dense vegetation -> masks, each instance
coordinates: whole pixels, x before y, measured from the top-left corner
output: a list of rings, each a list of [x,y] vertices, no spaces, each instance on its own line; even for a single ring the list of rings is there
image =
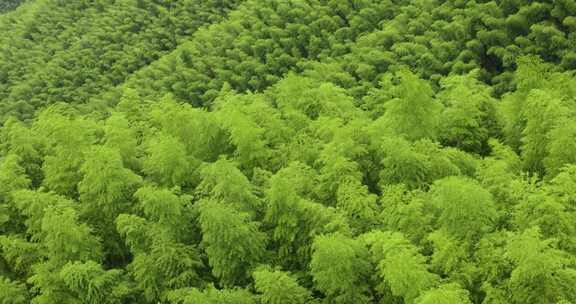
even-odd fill
[[[458,304],[576,304],[576,1],[304,0],[31,0],[0,3],[0,55],[0,304],[36,303],[303,304],[307,303]]]
[[[15,8],[23,1],[21,0],[2,0],[4,1],[0,2],[0,13],[6,12]]]

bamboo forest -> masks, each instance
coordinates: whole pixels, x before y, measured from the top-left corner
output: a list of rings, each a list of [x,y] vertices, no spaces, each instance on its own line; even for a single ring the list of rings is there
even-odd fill
[[[0,304],[576,304],[576,0],[0,0]]]

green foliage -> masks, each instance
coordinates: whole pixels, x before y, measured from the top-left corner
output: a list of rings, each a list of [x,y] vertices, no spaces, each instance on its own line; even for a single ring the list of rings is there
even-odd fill
[[[86,303],[118,303],[114,290],[118,285],[122,272],[119,270],[111,270],[107,271],[103,270],[99,264],[93,261],[89,261],[85,263],[77,262],[68,264],[63,267],[60,273],[62,279],[67,287],[78,295],[79,298]]]
[[[29,299],[29,296],[24,284],[12,281],[7,278],[2,277],[0,280],[0,303],[5,304],[21,304],[28,303]]]
[[[201,201],[198,207],[200,212],[199,221],[202,232],[202,245],[205,249],[213,273],[220,281],[224,286],[231,286],[237,283],[241,283],[247,279],[249,275],[249,268],[254,266],[263,258],[266,239],[265,235],[258,230],[258,223],[251,221],[248,214],[238,211],[231,206],[223,203],[211,200]]]
[[[150,230],[151,230],[146,219],[130,214],[120,214],[115,221],[117,230],[124,239],[125,243],[130,249],[132,253],[136,254],[144,252],[149,248],[151,241]]]
[[[488,232],[492,229],[493,221],[496,215],[496,211],[492,195],[475,182],[466,178],[454,177],[450,177],[435,182],[430,191],[432,196],[431,203],[434,207],[439,209],[438,224],[440,228],[446,229],[449,234],[459,238],[473,238]]]
[[[64,197],[51,193],[47,193],[39,191],[27,190],[20,190],[12,193],[14,204],[20,213],[20,215],[24,217],[24,223],[26,226],[26,233],[31,236],[33,240],[37,240],[41,238],[42,222],[47,208],[60,206],[63,207],[70,207],[73,203]]]
[[[423,193],[416,191],[408,191],[405,185],[395,185],[384,188],[380,199],[382,207],[382,211],[379,215],[379,219],[382,227],[387,230],[392,231],[397,231],[401,232],[409,238],[413,240],[420,240],[429,232],[431,224],[433,218],[431,213],[427,212],[425,207]]]
[[[576,18],[575,1],[305,0],[266,1],[258,0],[25,0],[0,3],[0,294],[0,303],[67,304],[94,303],[208,303],[378,303],[385,304],[464,303],[576,303],[576,124]]]
[[[445,105],[440,124],[440,139],[444,144],[456,147],[465,151],[477,151],[485,154],[487,148],[487,141],[490,136],[494,136],[498,130],[496,125],[495,108],[495,100],[490,96],[491,92],[489,87],[479,82],[471,76],[451,76],[441,80],[442,89],[438,97]]]
[[[138,167],[136,150],[138,138],[134,130],[131,128],[130,123],[123,114],[118,113],[114,113],[106,120],[104,140],[106,146],[117,149],[121,156],[124,166],[131,168],[136,168]]]
[[[555,248],[554,249],[553,240],[543,240],[537,227],[525,231],[521,234],[514,237],[510,242],[507,248],[507,256],[514,262],[515,267],[511,274],[510,281],[510,287],[512,294],[512,303],[522,303],[531,302],[535,303],[554,302],[564,300],[575,301],[576,271],[568,265],[573,264],[573,256]]]
[[[353,228],[360,232],[368,231],[375,225],[378,208],[376,204],[377,196],[368,191],[367,187],[354,180],[346,181],[339,186],[337,194],[337,208],[338,208],[345,212],[350,223]]]
[[[407,302],[411,302],[420,294],[424,291],[434,286],[438,280],[437,276],[429,272],[426,268],[424,257],[412,249],[404,249],[388,256],[379,265],[380,271],[380,275],[389,285],[393,295],[401,297]]]
[[[254,304],[255,302],[253,295],[248,291],[241,289],[227,289],[219,290],[212,287],[210,287],[204,290],[193,289],[185,290],[178,290],[169,295],[171,303],[186,304]]]
[[[40,183],[42,177],[41,168],[41,153],[40,155],[41,142],[34,132],[19,121],[14,119],[10,119],[5,124],[1,130],[0,135],[1,146],[3,146],[3,150],[9,154],[16,154],[20,159],[20,163],[25,170],[32,183],[36,186]]]
[[[440,120],[441,106],[433,97],[434,92],[427,82],[419,78],[411,72],[406,70],[402,70],[395,75],[399,78],[399,85],[393,87],[394,99],[386,102],[385,106],[386,110],[381,119],[385,130],[389,130],[392,134],[404,137],[409,140],[416,140],[425,138],[436,139]]]
[[[554,67],[537,58],[529,57],[523,57],[519,62],[519,67],[515,75],[518,88],[517,91],[506,96],[501,106],[501,112],[504,118],[504,133],[507,139],[517,150],[521,151],[525,169],[532,174],[536,174],[540,176],[557,174],[559,168],[555,166],[562,165],[563,156],[559,155],[559,145],[564,141],[563,136],[570,132],[570,126],[569,121],[573,120],[574,112],[571,100],[575,93],[561,87],[571,86],[573,81],[573,74],[557,72]],[[566,161],[572,161],[569,157]],[[561,162],[555,165],[554,162]]]
[[[557,175],[565,165],[572,164],[576,164],[576,155],[571,152],[576,149],[574,140],[572,139],[576,138],[576,123],[571,120],[562,120],[550,131],[549,136],[550,143],[547,147],[547,157],[543,160],[548,176],[553,177]]]
[[[134,195],[139,201],[141,209],[148,219],[157,222],[162,226],[169,229],[175,233],[183,228],[178,226],[186,220],[186,216],[185,207],[190,197],[184,196],[177,196],[174,192],[167,189],[161,189],[149,186],[144,186],[137,191]],[[174,238],[178,238],[178,235],[173,235]]]
[[[468,292],[456,284],[445,284],[435,289],[425,292],[422,296],[417,299],[415,303],[422,304],[442,303],[443,304],[468,304],[472,303],[469,298]]]
[[[251,113],[245,113],[241,106],[243,99],[256,99],[259,97],[253,96],[246,96],[241,99],[234,96],[226,96],[215,105],[216,110],[217,108],[218,119],[223,128],[229,135],[229,141],[235,148],[234,154],[242,166],[246,168],[251,168],[259,166],[265,162],[268,152],[266,148],[267,142],[263,140],[264,134],[264,129],[257,124],[259,123],[247,115]],[[259,102],[251,102],[254,105]]]
[[[253,276],[255,283],[255,289],[261,294],[260,299],[264,304],[305,304],[310,297],[310,292],[299,284],[290,274],[277,270],[272,270],[261,268],[253,272],[252,276]]]
[[[266,191],[266,209],[263,222],[273,227],[271,233],[271,240],[277,250],[278,258],[285,265],[297,264],[304,265],[308,263],[308,256],[304,246],[309,246],[310,238],[313,237],[312,229],[317,226],[306,227],[305,220],[311,216],[307,213],[303,200],[300,196],[310,187],[311,169],[300,163],[292,163],[292,164],[276,173],[269,181],[269,187]]]
[[[24,189],[28,188],[30,185],[30,180],[26,175],[25,169],[20,166],[20,159],[17,155],[11,154],[1,159],[0,168],[0,182],[2,185],[0,192],[0,202],[6,202],[9,198],[10,193],[15,190]],[[9,219],[4,219],[0,218],[0,224],[6,221]],[[0,208],[5,208],[2,204]]]
[[[442,150],[436,143],[426,140],[418,141],[414,143],[410,143],[405,139],[393,137],[389,138],[384,138],[377,142],[381,143],[380,152],[382,155],[380,177],[380,188],[390,185],[405,184],[409,189],[426,188],[432,182],[437,179],[448,176],[456,175],[460,175],[460,168],[455,164],[446,150]]]
[[[457,239],[449,235],[443,230],[438,230],[428,235],[428,240],[432,242],[434,252],[433,253],[430,262],[432,269],[436,272],[450,277],[454,281],[461,282],[462,285],[467,287],[472,285],[476,277],[478,270],[476,265],[472,262],[469,251],[469,245],[465,242],[461,242]]]
[[[187,156],[185,147],[178,139],[169,135],[162,134],[152,139],[148,144],[147,152],[148,156],[144,161],[143,166],[143,171],[148,175],[156,182],[165,186],[182,186],[189,182],[190,178],[190,172],[194,170],[193,163],[191,159]]]
[[[197,286],[199,281],[198,270],[202,265],[198,252],[194,247],[175,242],[158,237],[151,246],[149,252],[136,255],[133,261],[128,268],[136,282],[136,286],[140,289],[147,300],[152,302],[166,297],[166,292],[172,289],[184,288],[190,286]]]
[[[78,184],[78,189],[80,196],[80,201],[89,206],[88,208],[94,208],[103,213],[108,217],[114,218],[120,212],[126,209],[126,205],[136,188],[141,182],[141,178],[130,170],[123,167],[121,155],[115,150],[103,147],[97,147],[88,152],[84,163],[80,169],[84,176],[82,180]]]
[[[555,178],[550,181],[549,187],[549,191],[566,206],[572,210],[576,204],[576,188],[574,188],[576,181],[576,165],[566,165],[561,171]]]
[[[367,260],[368,255],[366,250],[359,241],[348,238],[340,234],[334,234],[332,235],[323,235],[319,236],[314,240],[312,259],[310,263],[311,271],[314,278],[315,287],[326,295],[331,302],[336,303],[369,303],[368,288],[366,283],[369,273],[370,266]]]
[[[350,20],[366,10],[379,10],[378,3],[369,0],[345,5],[350,7],[344,10],[323,1],[290,1],[283,3],[271,3],[249,0],[232,12],[227,20],[209,27],[197,31],[191,40],[180,45],[176,50],[145,69],[137,73],[137,77],[129,80],[125,85],[137,89],[146,95],[157,97],[158,92],[171,92],[178,101],[187,101],[194,105],[209,105],[217,96],[221,88],[226,84],[239,91],[260,91],[280,80],[284,74],[309,60],[319,59],[347,52],[348,46],[357,36],[376,27],[378,22],[377,14],[361,28],[357,28]],[[174,78],[174,71],[180,76]]]
[[[50,0],[24,4],[20,9],[2,16],[0,24],[3,33],[6,26],[12,29],[0,40],[3,51],[0,61],[1,78],[0,95],[3,101],[0,122],[13,115],[26,119],[32,119],[35,108],[59,102],[82,104],[124,82],[130,75],[171,51],[203,25],[221,20],[227,12],[242,1],[216,0],[204,1],[190,0],[178,2],[141,0],[137,1],[102,1],[92,2],[78,1],[63,3],[59,1]],[[100,109],[106,105],[97,101],[92,104],[82,106],[88,109]],[[19,1],[2,1],[0,12]],[[22,104],[25,99],[28,105]]]
[[[152,104],[149,111],[143,110],[143,106],[137,91],[130,89],[125,89],[127,96],[117,107],[126,107],[134,121],[143,123],[149,119],[157,127],[161,129],[164,133],[176,138],[181,143],[185,146],[187,153],[197,159],[205,161],[215,161],[219,155],[228,149],[222,128],[212,114],[200,109],[192,108],[190,105],[177,103],[170,96],[166,96],[156,103]],[[144,133],[148,131],[144,125],[141,132]]]
[[[42,224],[43,242],[46,247],[47,253],[52,259],[54,263],[61,265],[69,261],[77,261],[100,260],[100,255],[99,240],[91,234],[91,230],[87,225],[78,223],[78,216],[73,208],[65,206],[54,206],[46,209],[46,212],[42,220]]]
[[[145,299],[152,301],[166,298],[169,290],[199,285],[200,279],[199,271],[203,266],[199,251],[195,245],[188,242],[195,237],[190,234],[194,231],[182,224],[192,221],[191,213],[186,211],[186,207],[191,197],[184,195],[179,195],[171,190],[149,186],[144,186],[137,191],[134,196],[139,200],[139,208],[146,217],[144,218],[129,214],[121,214],[116,219],[116,225],[117,229],[134,256],[132,262],[128,267],[130,273],[134,278],[135,284],[142,292]]]
[[[40,114],[36,122],[33,124],[32,129],[43,141],[46,149],[42,169],[44,177],[43,181],[43,185],[56,192],[63,195],[75,196],[77,193],[77,185],[82,178],[80,170],[86,150],[97,140],[97,134],[99,128],[94,121],[88,118],[81,118],[74,115],[74,112],[63,107],[51,107]]]
[[[221,159],[202,168],[200,174],[203,179],[197,189],[206,196],[226,203],[235,205],[240,209],[244,211],[253,211],[258,210],[259,200],[254,194],[254,188],[248,179],[237,167],[233,161],[225,159]]]
[[[121,155],[117,150],[102,146],[98,146],[86,151],[85,160],[80,170],[84,176],[77,186],[79,194],[79,200],[82,205],[81,210],[82,216],[88,218],[87,222],[89,222],[99,234],[103,236],[103,245],[108,252],[112,251],[116,252],[120,256],[124,256],[120,239],[114,229],[113,221],[120,213],[128,211],[131,207],[132,195],[137,188],[142,183],[142,178],[128,169],[124,168]],[[115,248],[111,250],[107,248]]]
[[[13,273],[21,275],[26,275],[30,273],[33,265],[40,261],[43,255],[42,246],[37,243],[30,242],[20,236],[9,236],[0,236],[0,247],[2,251],[2,258],[10,265],[10,269]]]
[[[378,291],[382,294],[391,293],[391,296],[401,297],[406,302],[412,303],[421,293],[435,286],[439,280],[438,276],[430,272],[426,264],[426,258],[419,252],[417,247],[410,243],[402,233],[386,231],[374,230],[362,236],[362,241],[369,249],[372,261],[377,265],[378,270],[377,275],[380,281],[377,287]]]
[[[0,13],[4,13],[17,7],[21,4],[22,0],[9,0],[2,2],[2,4],[0,6]]]
[[[382,164],[383,168],[380,172],[380,182],[386,185],[403,184],[411,188],[417,188],[427,184],[429,180],[430,168],[431,165],[426,156],[414,150],[408,142],[400,138],[387,138],[382,141],[382,148],[384,156],[382,160]]]
[[[48,260],[33,265],[33,274],[27,281],[33,285],[33,289],[38,295],[32,301],[32,303],[51,303],[55,302],[66,303],[74,303],[76,298],[73,291],[67,288],[64,279],[59,274],[60,269],[71,262],[77,261],[82,262],[95,261],[97,265],[101,260],[101,254],[100,241],[92,233],[91,229],[85,224],[79,224],[77,215],[75,210],[69,206],[61,205],[46,208],[41,227],[42,239],[42,243]]]
[[[525,113],[526,121],[526,126],[523,131],[522,144],[522,154],[526,169],[531,172],[541,175],[545,175],[545,170],[543,162],[547,156],[547,152],[546,148],[549,141],[549,132],[556,120],[560,118],[559,114],[561,110],[561,105],[559,101],[551,98],[551,95],[539,90],[536,90],[531,92],[526,101]]]

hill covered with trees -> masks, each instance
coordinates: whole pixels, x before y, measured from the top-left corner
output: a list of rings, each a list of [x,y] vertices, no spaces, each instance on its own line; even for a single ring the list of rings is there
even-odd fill
[[[29,0],[0,2],[0,288],[0,304],[104,303],[233,304],[379,303],[384,304],[576,304],[576,0],[539,1],[381,0]]]

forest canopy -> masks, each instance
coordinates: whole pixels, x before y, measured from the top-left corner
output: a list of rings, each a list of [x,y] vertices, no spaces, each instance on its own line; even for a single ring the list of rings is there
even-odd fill
[[[576,304],[576,1],[338,0],[27,0],[0,1],[0,304],[131,304],[329,304]]]

